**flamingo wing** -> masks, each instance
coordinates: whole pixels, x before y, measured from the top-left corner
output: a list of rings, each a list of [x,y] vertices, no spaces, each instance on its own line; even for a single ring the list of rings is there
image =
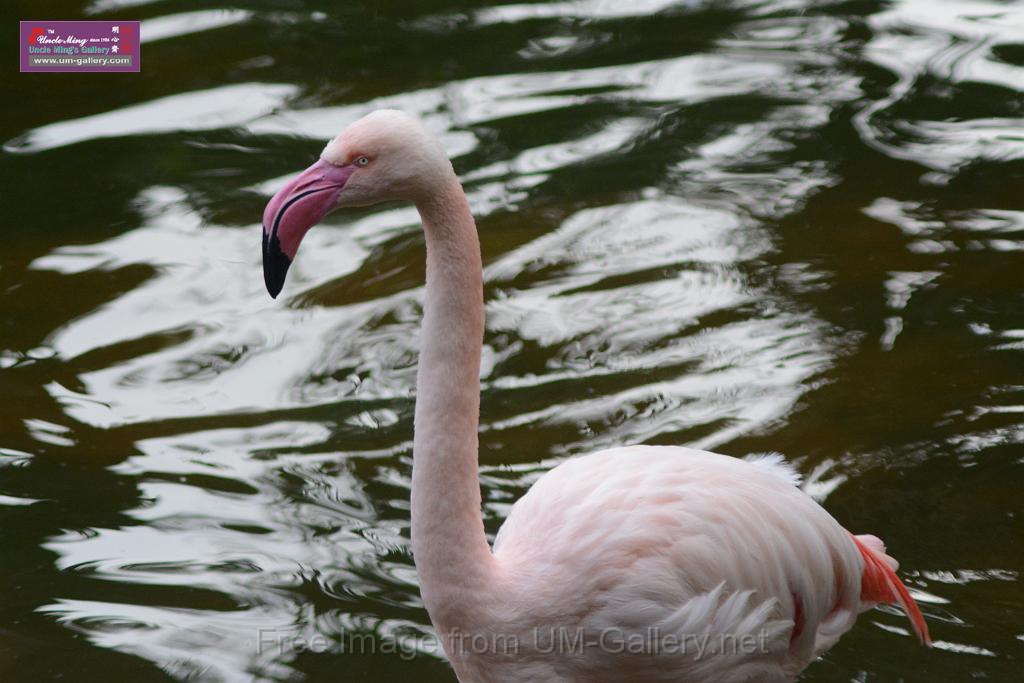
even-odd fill
[[[665,646],[656,658],[629,658],[629,680],[738,680],[787,680],[852,627],[866,600],[882,598],[881,593],[861,598],[866,561],[860,546],[824,509],[796,487],[794,473],[777,454],[747,461],[689,448],[638,446],[609,450],[570,460],[546,473],[514,507],[496,539],[493,552],[506,573],[508,600],[520,631],[530,624],[551,630],[583,631],[595,639],[610,631],[650,641],[647,647]],[[622,658],[599,643],[581,656],[564,658],[574,680],[602,680]],[[646,672],[638,662],[652,663]]]

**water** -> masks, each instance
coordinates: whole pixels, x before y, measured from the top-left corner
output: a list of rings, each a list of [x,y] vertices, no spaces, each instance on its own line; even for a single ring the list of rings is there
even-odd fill
[[[919,648],[896,610],[876,610],[801,678],[805,681],[1004,681],[1019,678],[1024,645],[1022,446],[1024,439],[1024,203],[1024,7],[1014,2],[921,0],[882,2],[587,0],[469,5],[448,0],[354,3],[266,0],[234,8],[202,0],[52,2],[47,17],[142,18],[145,44],[140,76],[3,74],[0,173],[5,190],[0,273],[0,527],[3,531],[0,673],[5,680],[452,680],[430,634],[409,551],[408,497],[415,361],[423,271],[423,243],[413,210],[399,206],[333,216],[307,237],[281,300],[271,301],[262,287],[258,222],[269,194],[314,158],[326,139],[369,109],[394,105],[422,117],[452,154],[478,217],[486,267],[487,329],[484,358],[481,458],[487,529],[494,533],[512,503],[542,471],[573,454],[624,442],[689,444],[735,454],[778,449],[794,460],[813,494],[847,527],[884,536],[931,625],[937,648]],[[356,636],[396,653],[373,656],[351,653]],[[39,12],[3,9],[7,22]]]

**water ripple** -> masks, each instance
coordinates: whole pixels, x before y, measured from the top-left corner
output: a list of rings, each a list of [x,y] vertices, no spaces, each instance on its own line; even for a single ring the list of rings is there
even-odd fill
[[[148,102],[84,118],[58,122],[37,128],[4,143],[4,151],[16,153],[33,153],[97,139],[190,130],[209,130],[242,125],[275,109],[298,92],[297,86],[279,84],[244,83],[173,95]]]

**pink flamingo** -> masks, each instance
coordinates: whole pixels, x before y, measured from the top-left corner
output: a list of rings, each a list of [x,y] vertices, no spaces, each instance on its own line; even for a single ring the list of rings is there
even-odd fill
[[[395,110],[376,111],[349,126],[325,147],[320,159],[275,195],[264,212],[263,252],[266,287],[276,298],[304,233],[332,210],[394,200],[412,201],[420,212],[426,241],[426,286],[417,385],[411,503],[412,545],[423,601],[460,682],[565,681],[700,682],[789,681],[852,627],[858,614],[882,602],[902,605],[920,641],[931,644],[925,621],[877,537],[852,535],[796,486],[798,476],[775,454],[747,461],[683,447],[630,446],[570,459],[545,474],[515,505],[490,548],[482,525],[478,465],[479,368],[484,326],[481,255],[474,219],[451,163],[439,145],[414,119]]]

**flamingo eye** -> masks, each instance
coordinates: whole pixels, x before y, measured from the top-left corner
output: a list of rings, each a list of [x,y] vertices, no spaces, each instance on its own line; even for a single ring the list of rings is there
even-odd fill
[[[354,163],[360,167],[364,167],[368,165],[370,160],[367,156],[361,156],[356,159]]]

